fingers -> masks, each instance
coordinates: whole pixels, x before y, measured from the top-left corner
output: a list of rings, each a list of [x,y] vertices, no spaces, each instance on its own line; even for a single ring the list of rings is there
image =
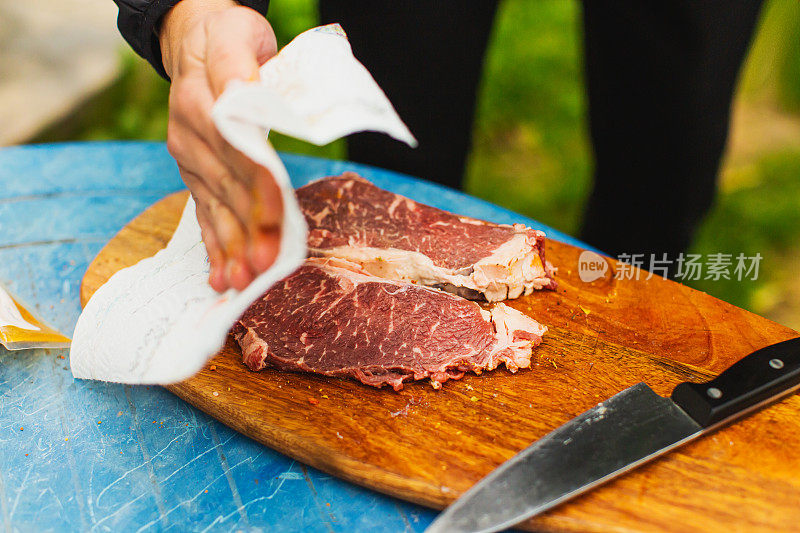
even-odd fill
[[[235,79],[242,80],[258,80],[258,68],[270,57],[275,55],[277,47],[274,34],[268,22],[256,12],[247,8],[236,8],[227,10],[217,16],[206,19],[206,57],[208,81],[214,97],[218,97],[224,90],[228,82]]]
[[[208,216],[208,210],[204,202],[200,200],[193,194],[196,206],[196,213],[199,225],[200,225],[202,238],[208,254],[210,266],[209,283],[216,291],[221,292],[227,289],[229,286],[224,273],[226,258],[217,238],[212,219]]]
[[[280,250],[281,232],[280,227],[264,228],[255,234],[252,239],[248,252],[248,257],[251,265],[259,272],[264,271],[274,263]]]
[[[256,166],[253,176],[253,180],[252,189],[255,201],[253,210],[251,213],[251,219],[262,228],[278,227],[281,225],[283,217],[283,208],[281,191],[274,177],[269,170],[261,166]]]
[[[228,207],[221,203],[205,185],[200,178],[183,168],[182,176],[191,189],[197,205],[197,216],[208,252],[211,269],[209,283],[217,290],[223,290],[232,287],[242,291],[255,277],[247,261],[247,236],[244,228]]]
[[[282,209],[281,192],[270,172],[265,168],[258,165],[242,154],[232,149],[226,162],[193,130],[184,127],[171,131],[170,140],[175,136],[181,140],[170,142],[170,151],[180,163],[181,172],[188,187],[194,192],[198,192],[209,206],[213,205],[208,196],[214,196],[214,201],[228,208],[222,216],[236,218],[246,237],[243,256],[237,243],[229,243],[229,238],[221,234],[222,230],[215,231],[215,235],[227,258],[245,262],[250,272],[260,273],[272,265],[279,249]],[[230,278],[229,272],[240,272],[241,268],[229,265],[222,279],[226,286],[237,286]],[[209,209],[206,218],[213,223],[217,208]],[[237,239],[239,235],[228,230],[224,235],[232,235],[231,239]]]
[[[254,194],[254,201],[250,216],[249,226],[258,228],[255,232],[248,251],[251,264],[258,272],[262,271],[271,266],[277,256],[279,250],[282,220],[283,220],[283,209],[281,192],[274,178],[267,169],[259,166],[256,171],[252,190]]]

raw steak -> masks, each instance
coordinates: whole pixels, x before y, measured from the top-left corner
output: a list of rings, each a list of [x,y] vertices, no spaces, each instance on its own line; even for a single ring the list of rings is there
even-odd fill
[[[429,378],[435,389],[448,379],[459,379],[468,371],[494,370],[501,362],[511,371],[530,366],[533,347],[539,344],[546,328],[527,316],[504,304],[497,304],[490,310],[484,310],[478,304],[439,290],[371,276],[354,264],[334,259],[310,259],[300,269],[271,288],[247,310],[232,331],[242,350],[245,364],[254,372],[270,365],[281,369],[313,372],[331,376],[350,376],[366,384],[378,387],[388,384],[396,390],[402,389],[404,381]]]
[[[311,256],[337,257],[360,264],[368,273],[384,278],[414,282],[443,289],[470,299],[483,299],[493,302],[531,293],[535,289],[556,288],[551,268],[545,261],[545,234],[520,224],[502,225],[458,215],[425,205],[381,189],[351,171],[340,176],[324,178],[298,189],[297,195],[310,230],[308,243]]]

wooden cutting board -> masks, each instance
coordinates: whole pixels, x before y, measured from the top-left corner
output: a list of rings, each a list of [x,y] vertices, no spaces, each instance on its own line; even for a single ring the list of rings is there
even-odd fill
[[[439,392],[425,382],[409,384],[399,393],[375,389],[352,381],[269,370],[253,374],[243,366],[238,348],[231,340],[200,374],[168,389],[218,420],[266,445],[314,467],[353,482],[406,500],[441,509],[498,465],[546,433],[599,402],[642,380],[664,396],[678,383],[687,380],[704,381],[757,348],[798,336],[797,332],[682,285],[643,273],[638,281],[616,275],[617,263],[611,260],[609,275],[591,283],[583,283],[576,272],[580,249],[549,240],[546,256],[558,267],[558,292],[540,292],[508,303],[550,327],[532,368],[513,375],[503,369],[446,383]],[[545,531],[797,531],[800,519],[800,394],[733,424],[528,522],[522,527]],[[179,220],[187,193],[175,193],[151,207],[114,237],[89,266],[80,291],[82,304],[115,272],[165,247]]]

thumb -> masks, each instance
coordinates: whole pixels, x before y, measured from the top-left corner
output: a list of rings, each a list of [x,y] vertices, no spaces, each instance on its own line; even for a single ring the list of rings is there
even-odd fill
[[[236,7],[220,13],[209,19],[206,28],[206,70],[210,86],[215,99],[223,92],[228,82],[235,79],[246,81],[250,81],[259,79],[258,69],[266,60],[275,55],[277,48],[275,36],[270,24],[257,11],[244,7]]]

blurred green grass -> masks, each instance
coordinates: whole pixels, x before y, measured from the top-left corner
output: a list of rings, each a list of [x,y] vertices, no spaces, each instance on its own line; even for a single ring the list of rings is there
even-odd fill
[[[468,192],[514,210],[571,234],[577,233],[585,200],[591,186],[591,161],[585,116],[579,3],[560,0],[506,0],[497,19],[483,79],[465,188]],[[741,185],[723,187],[714,208],[697,235],[692,253],[762,254],[760,280],[744,282],[730,280],[690,282],[695,287],[759,313],[769,313],[783,284],[795,282],[793,259],[800,255],[800,138],[794,147],[764,148],[747,161],[749,178]],[[168,85],[128,51],[122,53],[123,74],[115,85],[80,108],[71,118],[42,134],[38,141],[77,139],[164,139],[166,134]],[[765,8],[758,37],[752,49],[740,84],[741,101],[773,106],[790,116],[800,111],[800,7],[795,0],[771,0]],[[312,0],[274,0],[269,16],[281,46],[300,32],[317,24],[316,5]],[[343,142],[318,147],[279,135],[270,136],[277,149],[339,159],[345,155]],[[792,325],[800,328],[800,317]]]

